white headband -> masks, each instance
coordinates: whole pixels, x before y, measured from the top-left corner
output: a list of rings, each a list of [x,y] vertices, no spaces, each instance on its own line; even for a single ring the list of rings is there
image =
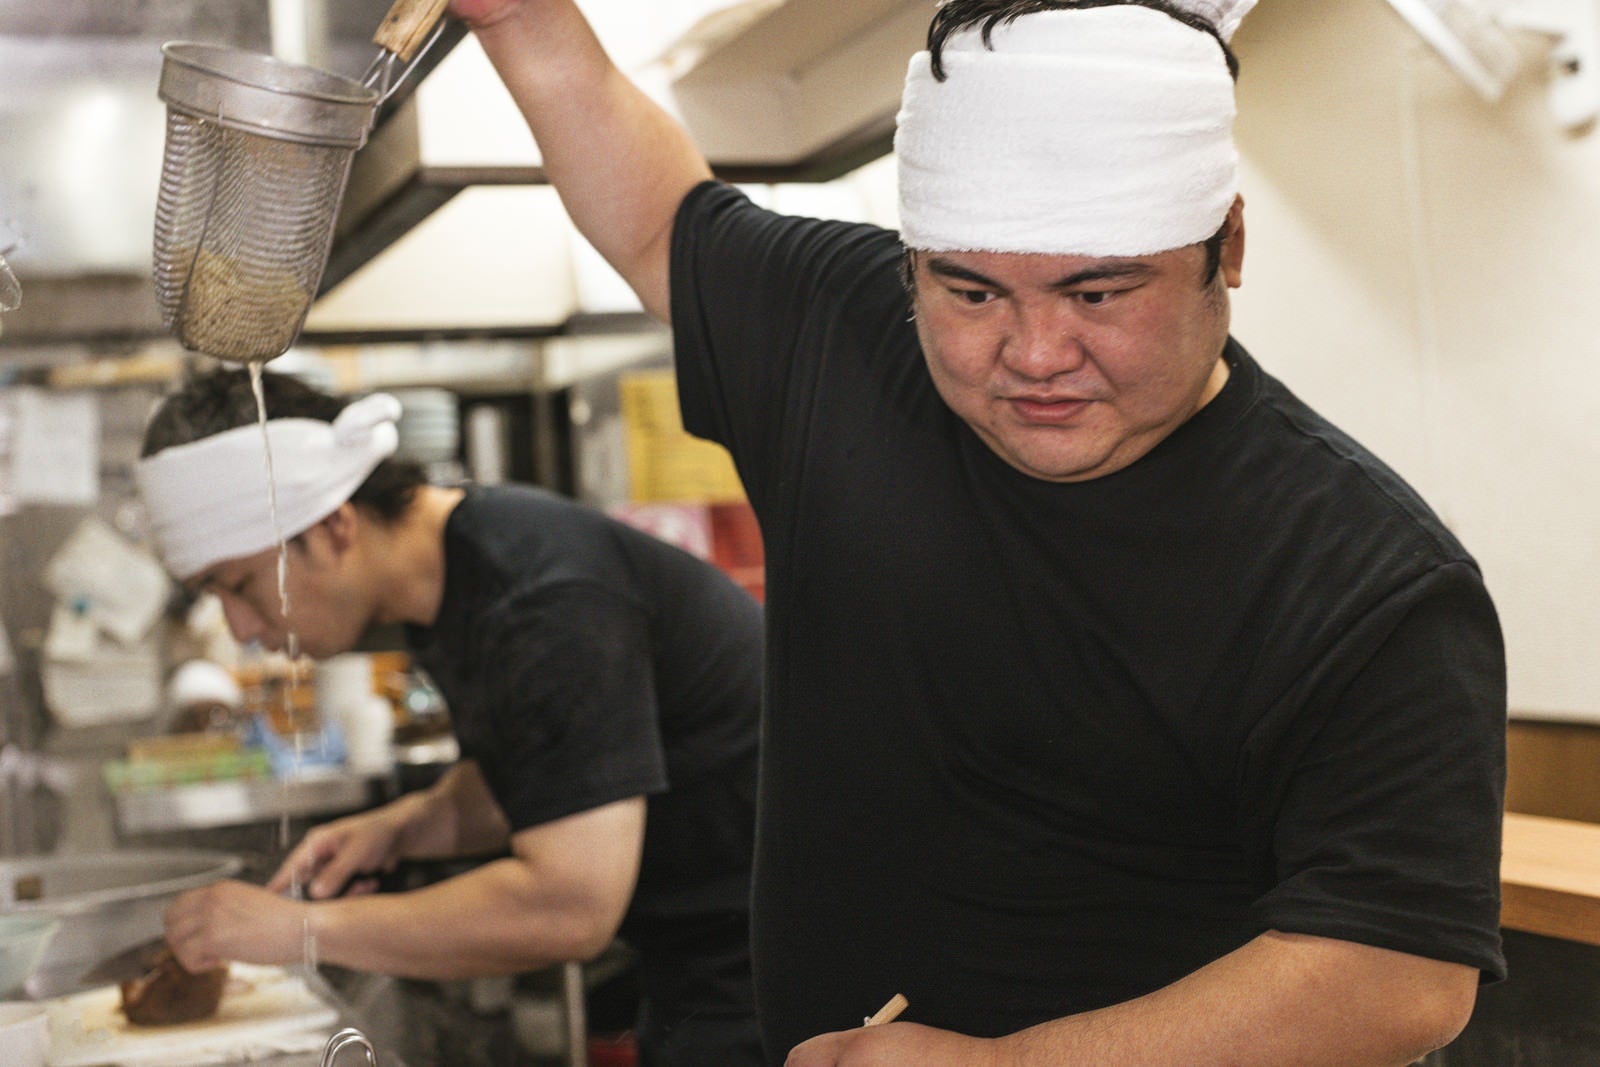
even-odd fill
[[[1150,254],[1204,241],[1218,231],[1238,193],[1238,159],[1232,136],[1234,85],[1218,40],[1152,8],[1126,4],[1094,8],[1038,11],[996,26],[986,47],[979,28],[966,28],[948,37],[941,57],[946,80],[934,80],[928,51],[911,59],[896,133],[902,238],[909,248],[933,251],[981,251],[1105,256]],[[1180,5],[1215,21],[1226,38],[1256,0],[1186,0]]]
[[[269,506],[262,427],[246,425],[163,450],[136,463],[135,475],[159,548],[170,572],[183,581],[219,562],[251,555],[275,546],[280,534],[289,539],[309,528],[347,502],[381,460],[396,451],[401,404],[392,395],[374,394],[347,405],[331,423],[311,418],[270,419],[265,427],[272,460],[277,512],[276,527]]]

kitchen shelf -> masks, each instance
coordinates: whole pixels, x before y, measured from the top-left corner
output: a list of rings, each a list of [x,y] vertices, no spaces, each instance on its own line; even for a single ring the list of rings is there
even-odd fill
[[[1503,928],[1600,946],[1600,825],[1563,819],[1510,813],[1505,816],[1501,875]]]

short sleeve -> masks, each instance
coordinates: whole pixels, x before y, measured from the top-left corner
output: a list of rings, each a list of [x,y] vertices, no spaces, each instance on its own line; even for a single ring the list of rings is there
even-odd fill
[[[1506,701],[1503,645],[1495,612],[1475,569],[1464,562],[1441,565],[1361,618],[1308,680],[1314,689],[1299,732],[1275,727],[1269,716],[1252,742],[1247,796],[1261,800],[1274,884],[1257,903],[1258,920],[1267,928],[1338,938],[1479,967],[1489,979],[1505,975],[1499,935],[1499,867],[1505,771]]]
[[[692,190],[679,209],[673,233],[671,286],[675,368],[685,429],[728,448],[759,512],[763,508],[760,473],[781,466],[787,449],[808,436],[819,379],[829,373],[827,352],[856,352],[858,345],[837,343],[841,334],[853,339],[863,316],[906,320],[906,297],[898,282],[899,242],[894,233],[872,225],[786,216],[762,209],[731,187],[708,181]]]
[[[457,727],[465,755],[476,760],[515,831],[626,798],[663,791],[668,785],[659,722],[648,620],[640,605],[589,583],[572,582],[507,599],[493,608],[493,621],[482,629],[475,662],[466,672],[485,679],[481,701]]]

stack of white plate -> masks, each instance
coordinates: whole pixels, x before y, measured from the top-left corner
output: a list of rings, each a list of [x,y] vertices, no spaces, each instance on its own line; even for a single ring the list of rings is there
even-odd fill
[[[460,441],[460,422],[457,396],[449,390],[422,388],[390,391],[401,402],[402,412],[398,426],[399,442],[397,457],[425,464],[449,462],[458,458]]]

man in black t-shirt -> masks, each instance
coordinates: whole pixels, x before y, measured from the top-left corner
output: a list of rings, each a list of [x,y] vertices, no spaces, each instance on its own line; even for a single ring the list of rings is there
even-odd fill
[[[1498,854],[1504,763],[1505,663],[1496,617],[1475,563],[1409,486],[1268,375],[1229,334],[1229,291],[1242,282],[1244,219],[1232,133],[1234,60],[1226,40],[1254,0],[946,0],[908,70],[897,124],[901,232],[774,215],[717,182],[687,134],[611,65],[572,0],[454,0],[527,118],[549,176],[579,228],[673,332],[685,426],[729,447],[765,535],[769,648],[753,914],[757,1000],[770,1064],[973,1066],[1407,1065],[1452,1038],[1469,1016],[1480,980],[1499,977]],[[898,992],[910,1002],[900,1021],[862,1028],[861,1019]]]
[[[410,651],[444,694],[464,757],[434,787],[311,830],[264,888],[227,881],[179,896],[165,917],[168,941],[191,970],[230,960],[285,965],[310,951],[322,962],[407,977],[441,979],[507,974],[593,957],[619,935],[639,952],[641,1063],[666,1067],[761,1063],[752,997],[748,933],[761,658],[761,608],[713,566],[589,508],[531,487],[445,488],[426,484],[416,464],[395,460],[397,402],[381,394],[347,403],[280,375],[262,375],[268,423],[257,426],[250,377],[240,369],[198,376],[164,401],[149,425],[137,476],[168,569],[191,590],[216,594],[236,638],[322,658],[350,650],[372,624],[404,624]],[[404,860],[508,853],[455,877],[405,893],[372,895],[372,876]],[[270,440],[275,516],[268,503],[263,436]],[[278,531],[289,538],[285,570],[279,572]]]

